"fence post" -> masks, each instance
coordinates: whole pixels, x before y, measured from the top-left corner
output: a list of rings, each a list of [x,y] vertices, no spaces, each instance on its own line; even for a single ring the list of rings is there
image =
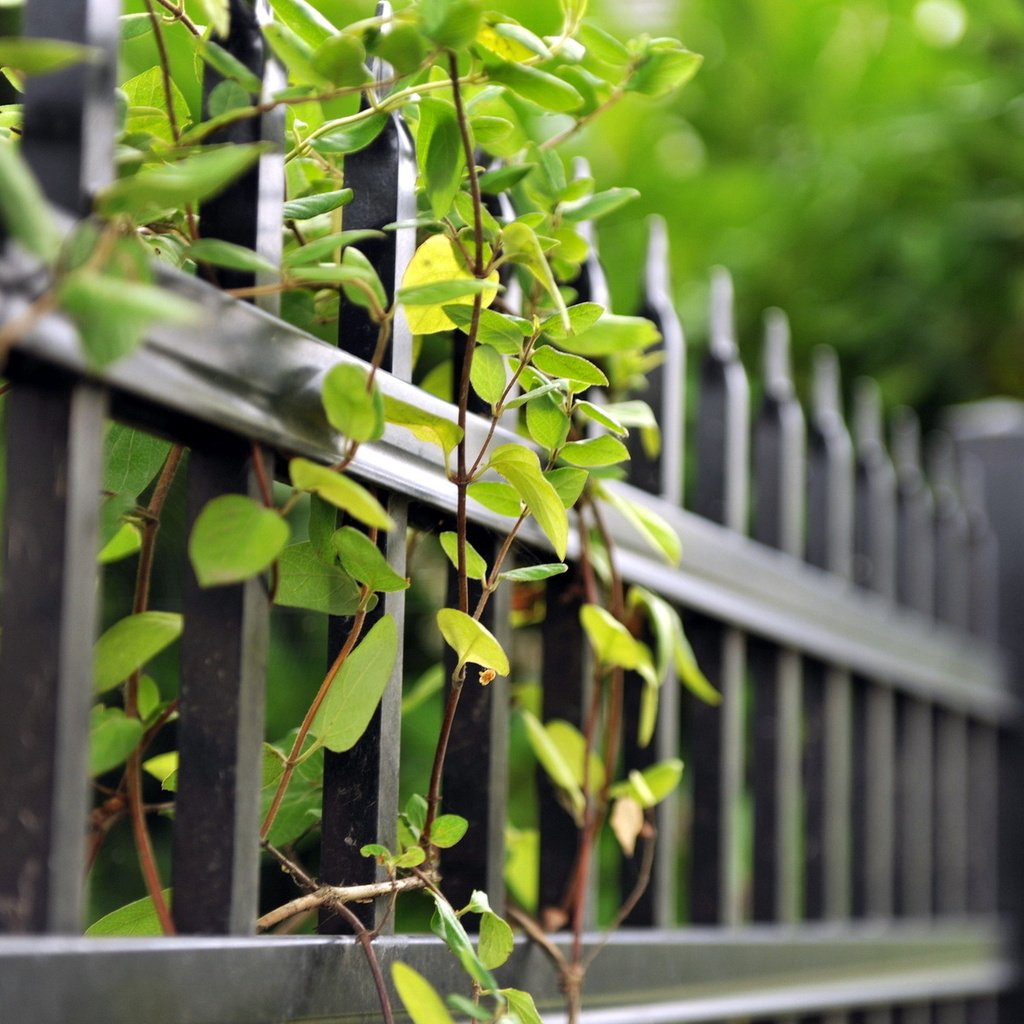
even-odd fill
[[[1024,693],[1024,604],[1019,597],[1024,591],[1024,532],[1021,527],[1024,504],[1024,403],[994,399],[952,409],[947,420],[959,457],[969,456],[974,463],[992,531],[999,549],[998,600],[998,639],[1010,660],[1010,678],[1015,681],[1015,695],[1019,700]],[[1019,718],[1004,723],[999,740],[999,823],[998,852],[999,866],[998,909],[1008,917],[1015,933],[1017,970],[1024,970],[1021,940],[1024,930],[1024,888],[1020,866],[1024,849],[1024,820],[1019,811],[1020,792],[1024,783],[1024,755]],[[1024,997],[1019,986],[1000,1001],[999,1024],[1014,1024],[1024,1018]]]

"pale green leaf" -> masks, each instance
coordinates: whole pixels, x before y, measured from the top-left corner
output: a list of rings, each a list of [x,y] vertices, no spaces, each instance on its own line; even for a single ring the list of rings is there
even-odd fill
[[[503,572],[499,575],[501,579],[517,582],[532,582],[542,580],[565,573],[569,567],[563,563],[543,563],[529,566],[525,566]]]
[[[285,267],[293,268],[317,264],[324,259],[333,260],[337,251],[347,246],[369,239],[385,238],[384,232],[370,229],[354,229],[329,234],[288,251],[284,256],[282,262]]]
[[[423,97],[419,103],[420,118],[416,142],[416,151],[425,190],[433,215],[440,219],[448,216],[455,196],[459,189],[465,165],[465,158],[460,131],[452,103],[431,97]]]
[[[580,620],[599,662],[604,665],[621,667],[627,669],[638,669],[643,657],[640,642],[632,636],[626,627],[604,608],[593,604],[584,604],[580,610]]]
[[[587,418],[603,426],[619,436],[626,436],[628,432],[623,424],[611,416],[601,407],[584,400],[576,400],[574,409]]]
[[[304,0],[270,0],[270,5],[277,17],[283,23],[311,47],[317,47],[338,32],[335,26],[312,4]]]
[[[356,34],[341,32],[335,34],[320,44],[313,55],[312,64],[315,71],[336,86],[351,86],[363,84],[371,78],[365,64],[366,52],[362,41]]]
[[[303,458],[293,458],[289,464],[289,471],[293,486],[300,490],[312,492],[369,526],[389,530],[394,527],[393,521],[373,495],[353,480],[337,472]]]
[[[601,487],[599,491],[600,496],[619,511],[646,541],[671,565],[679,564],[682,552],[681,540],[673,528],[665,519],[642,503],[633,501],[612,490]]]
[[[488,309],[480,309],[477,329],[477,342],[494,348],[498,352],[505,355],[516,355],[521,351],[524,337],[517,323],[507,316]],[[472,321],[472,306],[446,305],[443,310],[459,329],[468,334]]]
[[[489,465],[507,480],[519,494],[551,543],[559,559],[564,558],[568,540],[568,519],[566,510],[554,488],[542,474],[536,453],[520,445],[509,444],[501,446],[492,453]]]
[[[169,145],[174,142],[174,134],[168,114],[163,76],[159,66],[154,66],[122,83],[121,88],[126,98],[128,107],[124,126],[126,133],[145,133],[156,137]],[[172,106],[177,124],[183,126],[188,123],[190,116],[187,100],[172,80],[171,87]]]
[[[384,429],[384,402],[376,382],[368,388],[369,378],[368,371],[362,366],[352,363],[338,363],[327,372],[322,386],[321,399],[329,423],[352,441],[362,442],[376,440],[382,436]]]
[[[158,780],[161,784],[161,788],[168,792],[175,792],[177,788],[177,774],[179,763],[178,751],[174,750],[147,759],[142,765],[143,769],[150,775]]]
[[[102,546],[97,556],[97,562],[102,565],[112,564],[137,553],[141,547],[142,538],[140,530],[134,523],[124,522],[120,526],[115,534]]]
[[[507,382],[506,366],[502,357],[493,347],[479,346],[474,352],[471,368],[471,380],[473,388],[480,397],[491,406],[496,406],[504,393]]]
[[[352,123],[340,126],[316,138],[311,145],[317,153],[349,153],[356,152],[370,145],[380,134],[391,116],[382,112],[368,115]]]
[[[0,38],[0,66],[15,69],[28,76],[47,74],[78,64],[94,60],[99,52],[94,48],[61,39],[32,37],[4,36]]]
[[[481,918],[478,942],[478,956],[485,968],[492,970],[502,966],[509,959],[514,947],[514,938],[511,927],[503,919],[493,912],[483,913]]]
[[[699,667],[691,645],[685,635],[681,621],[674,639],[673,655],[676,671],[684,685],[698,698],[711,705],[721,704],[721,695],[713,686]]]
[[[626,90],[654,97],[663,96],[688,82],[698,71],[703,61],[703,57],[684,48],[676,39],[654,39],[649,42],[642,60],[626,82]]]
[[[644,807],[652,807],[663,800],[676,789],[682,777],[684,766],[680,759],[669,759],[649,766],[641,771],[631,771],[627,780],[616,783],[611,789],[611,795],[615,797],[629,796]]]
[[[568,443],[560,450],[560,457],[572,466],[591,468],[613,465],[630,459],[628,450],[621,441],[608,435],[603,435],[598,437]]]
[[[487,72],[490,79],[508,87],[518,96],[540,106],[546,110],[562,113],[574,111],[582,105],[584,99],[575,88],[556,76],[534,67],[516,63],[503,63],[488,65]]]
[[[468,578],[482,580],[486,577],[488,568],[485,560],[467,540],[466,545],[466,570]],[[458,550],[457,533],[450,531],[444,531],[438,536],[442,548],[452,565],[458,569]]]
[[[591,302],[582,302],[567,308],[568,330],[562,317],[558,315],[551,316],[543,321],[541,327],[542,331],[555,341],[559,341],[567,336],[581,333],[594,325],[605,312],[604,306]]]
[[[531,361],[533,365],[549,376],[559,377],[591,385],[604,386],[608,385],[608,378],[599,368],[585,358],[560,352],[548,345],[535,350]]]
[[[281,552],[289,539],[290,531],[288,524],[272,509],[265,508],[249,497],[239,494],[226,494],[213,499],[203,508],[193,527],[188,546],[189,557],[200,586],[205,587],[237,583],[267,570]]]
[[[118,685],[176,640],[181,634],[183,623],[181,614],[156,611],[147,611],[123,618],[105,631],[95,644],[93,659],[94,688],[96,693],[102,693]]]
[[[9,233],[28,251],[46,261],[54,261],[60,252],[63,236],[38,184],[21,155],[19,148],[13,143],[0,140],[0,218]]]
[[[336,566],[327,563],[318,557],[312,543],[306,542],[285,547],[278,560],[278,585],[274,602],[280,606],[304,608],[337,616],[354,614],[359,604],[359,591],[351,577]]]
[[[606,190],[574,203],[564,205],[561,211],[564,218],[571,222],[578,222],[588,220],[595,220],[619,208],[639,196],[639,191],[633,188],[623,188],[619,187]]]
[[[380,618],[348,656],[338,672],[313,720],[310,731],[324,746],[336,753],[350,749],[362,735],[369,723],[389,682],[398,652],[398,636],[394,618],[387,614]]]
[[[220,37],[227,37],[230,29],[230,7],[229,0],[197,0],[198,4],[214,30]]]
[[[566,509],[573,508],[583,491],[590,474],[585,470],[568,467],[560,467],[545,472],[544,476],[552,485]]]
[[[577,774],[566,760],[561,750],[553,741],[540,721],[529,710],[522,710],[522,715],[530,745],[537,760],[555,785],[566,793],[570,801],[576,820],[581,821],[586,802]]]
[[[332,544],[344,568],[353,578],[369,587],[374,592],[394,592],[407,589],[410,584],[409,580],[398,575],[388,563],[384,555],[375,543],[363,533],[350,526],[345,526],[332,535]]]
[[[507,1001],[509,1009],[515,1014],[521,1024],[544,1024],[536,1007],[533,996],[529,992],[511,988],[499,990]]]
[[[90,716],[90,758],[89,771],[92,776],[100,775],[117,767],[125,761],[141,740],[144,730],[142,722],[137,718],[127,716],[121,708],[98,705],[92,708]]]
[[[233,81],[242,88],[245,93],[258,95],[262,88],[261,80],[235,56],[211,39],[197,40],[197,51],[203,60],[215,70],[225,79]],[[211,104],[210,114],[215,114]]]
[[[498,640],[479,621],[456,609],[447,608],[439,610],[436,617],[438,626],[446,642],[455,652],[458,659],[457,670],[468,663],[475,664],[503,675],[508,675],[510,670],[508,659]]]
[[[467,492],[470,498],[478,502],[486,508],[501,515],[512,517],[518,517],[522,509],[522,501],[517,492],[511,485],[497,482],[484,481],[469,485]]]
[[[431,921],[431,930],[442,939],[459,960],[464,970],[480,985],[486,990],[492,990],[497,987],[494,979],[480,961],[466,931],[449,903],[438,892],[432,892],[436,909]]]
[[[603,788],[605,777],[603,764],[597,753],[591,749],[588,757],[585,737],[577,727],[562,719],[552,719],[543,725],[551,742],[560,753],[562,758],[572,771],[580,788],[591,793],[599,792]]]
[[[561,447],[565,442],[570,426],[569,418],[563,409],[560,401],[555,401],[553,395],[541,395],[526,404],[526,426],[531,438],[548,451]]]
[[[566,331],[571,331],[572,325],[561,293],[535,231],[521,219],[505,227],[502,233],[502,244],[506,256],[514,262],[522,263],[545,289],[556,308]]]
[[[444,453],[446,460],[462,438],[462,429],[454,422],[402,401],[385,395],[385,417],[387,422],[400,426],[408,430],[421,440],[439,445]]]
[[[640,352],[659,341],[662,336],[652,321],[639,317],[624,316],[606,313],[593,325],[574,334],[558,339],[559,346],[573,353],[589,357],[595,357],[627,352]]]

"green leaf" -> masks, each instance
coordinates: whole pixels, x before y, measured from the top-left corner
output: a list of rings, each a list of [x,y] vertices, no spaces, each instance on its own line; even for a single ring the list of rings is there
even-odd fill
[[[390,115],[382,112],[363,117],[356,121],[339,127],[316,138],[311,144],[313,149],[319,153],[350,153],[357,152],[371,144],[381,132],[388,121]]]
[[[176,792],[177,786],[177,774],[179,762],[178,751],[174,750],[150,758],[143,762],[142,767],[147,773],[159,781],[162,789],[168,792]]]
[[[574,335],[567,335],[559,340],[559,346],[573,353],[589,357],[595,357],[627,352],[639,352],[659,341],[661,336],[655,324],[648,319],[606,313],[596,323]]]
[[[28,76],[47,74],[68,67],[93,60],[99,55],[95,48],[59,39],[2,36],[0,40],[0,66],[15,69]]]
[[[465,165],[465,159],[459,127],[454,108],[451,103],[433,97],[423,97],[419,103],[420,118],[416,142],[417,155],[425,190],[433,216],[440,219],[448,216],[455,196],[459,189]]]
[[[366,43],[374,54],[390,64],[399,75],[409,74],[417,68],[426,56],[427,50],[426,41],[415,25],[392,22],[388,32],[380,33]]]
[[[490,143],[498,142],[510,135],[514,127],[512,123],[506,119],[500,117],[482,115],[471,119],[471,126],[473,137],[479,145],[487,147]]]
[[[576,503],[584,488],[589,477],[589,473],[585,470],[567,467],[560,467],[545,472],[544,476],[552,485],[566,509],[572,508]]]
[[[397,296],[398,301],[408,306],[438,306],[466,296],[493,293],[498,290],[490,279],[481,280],[468,277],[434,281],[418,285],[405,286],[399,289]],[[434,333],[420,330],[415,333]]]
[[[410,584],[409,580],[398,575],[388,563],[384,555],[374,542],[363,533],[350,526],[346,526],[333,533],[332,544],[344,568],[353,578],[369,587],[372,592],[394,592],[407,589]]]
[[[221,239],[198,239],[190,245],[186,252],[188,257],[197,262],[205,262],[217,266],[244,272],[276,274],[278,268],[272,263],[249,248],[222,240]]]
[[[182,141],[187,143],[197,137],[205,138],[223,124],[230,123],[234,118],[234,112],[249,108],[254,110],[250,96],[243,87],[233,80],[220,81],[211,91],[207,101],[207,108],[209,119],[188,132],[182,134]]]
[[[456,423],[390,396],[385,396],[384,401],[386,422],[405,428],[420,440],[439,445],[443,452],[446,460],[462,438],[462,430]]]
[[[565,563],[543,563],[529,566],[525,566],[503,572],[499,575],[501,579],[517,582],[530,582],[543,580],[564,573],[569,569]]]
[[[230,29],[230,7],[229,0],[197,0],[199,6],[214,30],[221,37],[227,37]]]
[[[403,962],[397,960],[391,967],[393,983],[413,1024],[455,1024],[442,999],[427,979],[414,969]]]
[[[123,618],[105,631],[95,644],[93,659],[94,692],[102,693],[118,685],[176,640],[182,632],[183,621],[181,614],[155,611],[147,611]]]
[[[94,922],[85,932],[86,936],[153,937],[162,935],[162,928],[154,905],[148,896],[123,906]],[[164,900],[170,905],[172,897],[172,889],[163,890]]]
[[[431,921],[431,930],[442,939],[459,960],[466,972],[487,991],[496,989],[496,982],[489,972],[480,961],[465,929],[459,920],[450,904],[439,893],[431,892],[435,902],[436,911]]]
[[[398,651],[398,636],[394,618],[386,613],[370,630],[346,658],[313,720],[310,731],[329,751],[340,752],[350,749],[364,733],[389,682]]]
[[[489,464],[514,487],[549,540],[560,560],[565,557],[568,538],[568,519],[565,508],[553,487],[541,472],[536,453],[520,445],[510,444],[498,447],[492,454]]]
[[[125,761],[141,740],[144,730],[142,722],[137,718],[126,716],[122,708],[97,705],[92,708],[90,716],[90,776],[100,775],[117,767]]]
[[[270,6],[281,21],[312,48],[318,46],[337,33],[337,29],[318,9],[306,0],[270,0]]]
[[[389,530],[394,527],[393,521],[374,496],[355,481],[332,470],[303,458],[293,458],[289,464],[289,471],[293,486],[297,489],[314,493],[369,526]]]
[[[351,577],[336,566],[319,559],[311,543],[305,542],[285,547],[279,558],[278,581],[275,603],[280,606],[304,608],[337,616],[354,614],[359,605],[359,591]]]
[[[321,560],[329,562],[333,551],[332,542],[333,535],[337,528],[338,512],[335,506],[312,494],[309,501],[308,535],[317,555]]]
[[[466,545],[466,569],[468,578],[481,580],[485,579],[487,572],[487,562],[467,540]],[[444,531],[439,536],[440,544],[452,565],[458,569],[458,553],[457,534],[451,531]]]
[[[306,220],[322,214],[328,213],[345,205],[352,201],[354,193],[350,187],[338,190],[317,193],[285,202],[283,209],[283,216],[285,220]]]
[[[135,554],[140,550],[142,538],[139,528],[133,523],[126,522],[121,524],[116,533],[101,548],[97,556],[97,562],[102,565],[112,564]]]
[[[580,610],[580,620],[598,660],[602,665],[634,669],[638,668],[643,659],[642,644],[631,635],[628,629],[604,608],[593,604],[584,604]]]
[[[426,854],[422,847],[416,846],[411,846],[400,855],[393,860],[392,865],[395,869],[404,868],[411,868],[423,863],[426,858]]]
[[[152,31],[152,21],[148,13],[139,13],[137,14],[124,14],[120,16],[120,37],[123,42],[146,34]]]
[[[477,0],[427,0],[420,5],[424,33],[439,47],[449,49],[458,49],[464,47],[476,37],[479,28],[481,16],[480,6]]]
[[[510,189],[527,177],[534,168],[535,164],[526,163],[505,166],[488,171],[479,176],[478,182],[482,191],[486,194],[497,195]]]
[[[560,457],[572,466],[591,468],[612,465],[629,460],[630,456],[628,450],[622,442],[608,435],[604,435],[597,437],[569,443],[560,450]]]
[[[312,63],[314,70],[335,86],[351,86],[363,84],[369,80],[369,72],[365,64],[366,52],[362,41],[354,34],[342,32],[334,35],[320,44],[313,56]]]
[[[514,938],[511,927],[503,919],[493,912],[487,912],[481,916],[478,944],[478,956],[484,967],[491,970],[501,967],[510,957],[514,947]]]
[[[578,778],[578,773],[569,765],[563,753],[554,742],[539,720],[529,710],[523,710],[521,714],[526,728],[528,741],[538,762],[554,784],[567,794],[576,820],[581,822],[586,803]]]
[[[56,260],[61,248],[63,237],[49,206],[18,148],[12,143],[0,140],[0,218],[9,233],[29,252],[48,262]]]
[[[609,489],[600,488],[599,495],[620,512],[645,540],[656,551],[671,565],[677,565],[681,559],[682,551],[681,541],[673,528],[660,515],[641,503],[632,501]]]
[[[628,432],[625,426],[611,416],[601,407],[584,400],[577,400],[574,404],[574,408],[586,418],[598,423],[619,436],[626,436]]]
[[[285,267],[291,268],[317,264],[324,259],[333,260],[337,251],[347,246],[368,239],[377,239],[386,237],[383,232],[370,229],[355,229],[330,234],[288,251],[284,256],[282,262]]]
[[[544,1024],[535,1005],[533,996],[529,992],[511,988],[499,989],[500,994],[505,997],[509,1008],[516,1016],[521,1024]]]
[[[535,350],[531,361],[533,365],[548,375],[567,379],[590,385],[605,386],[609,383],[606,376],[596,365],[581,357],[560,352],[548,345]]]
[[[503,358],[495,349],[485,346],[481,346],[474,350],[471,368],[471,383],[478,396],[493,407],[499,402],[505,390],[507,383],[506,367]]]
[[[235,56],[211,39],[197,40],[197,51],[204,61],[225,79],[235,81],[246,93],[260,95],[262,88],[261,80]],[[211,108],[210,114],[215,113]]]
[[[453,847],[464,837],[468,829],[468,821],[463,817],[453,814],[444,814],[437,817],[431,826],[430,839],[431,844],[441,849]]]
[[[502,233],[502,243],[505,254],[510,260],[523,264],[548,293],[567,332],[571,330],[571,322],[560,290],[555,280],[539,240],[533,228],[520,219],[506,226]]]
[[[137,691],[137,708],[139,717],[144,723],[148,723],[150,719],[161,707],[161,698],[157,683],[149,675],[142,675],[139,680]]]
[[[645,807],[652,807],[659,803],[676,789],[682,777],[684,766],[680,759],[669,759],[649,766],[641,771],[630,771],[628,779],[615,784],[610,791],[614,797],[629,796]]]
[[[703,61],[703,57],[684,48],[677,40],[663,38],[649,41],[643,58],[625,84],[626,90],[654,97],[663,96],[688,82],[698,71]]]
[[[170,450],[170,443],[161,439],[118,423],[111,423],[106,434],[104,449],[104,470],[102,487],[104,491],[127,494],[137,497],[155,477],[163,465]]]
[[[565,113],[578,109],[583,104],[583,98],[578,91],[566,82],[552,74],[527,65],[503,62],[487,66],[488,78],[508,87],[518,96],[551,111]]]
[[[562,446],[566,439],[570,425],[569,418],[562,408],[561,403],[554,401],[552,395],[543,395],[534,399],[526,404],[526,425],[531,438],[546,450],[551,451]]]
[[[517,492],[512,486],[503,483],[486,481],[469,485],[467,492],[470,497],[488,509],[501,515],[513,517],[519,517],[522,507],[522,501]]]
[[[456,609],[446,608],[437,612],[436,621],[444,639],[455,652],[458,659],[456,672],[469,662],[503,675],[508,675],[510,670],[508,659],[499,642],[479,621]]]
[[[585,737],[579,729],[567,721],[560,719],[553,719],[545,723],[544,728],[549,738],[573,773],[576,780],[580,787],[592,793],[598,792],[604,787],[605,775],[602,760],[594,750],[590,751],[588,760]]]
[[[605,308],[594,302],[584,302],[568,307],[567,314],[569,325],[568,331],[562,318],[557,315],[549,317],[541,323],[541,330],[554,340],[558,341],[570,335],[579,334],[593,326],[605,313]]]
[[[365,367],[352,363],[338,363],[328,371],[323,382],[321,398],[329,423],[352,441],[363,442],[379,439],[384,433],[384,402],[376,383],[368,389],[369,376]]]
[[[174,143],[174,135],[167,109],[163,75],[159,66],[154,66],[124,82],[121,88],[127,100],[128,108],[124,126],[127,134],[145,133],[156,137],[169,145]],[[188,103],[178,87],[171,81],[172,106],[178,126],[185,125],[190,119]]]
[[[661,450],[661,439],[659,425],[652,409],[646,402],[637,399],[608,404],[603,410],[607,416],[612,417],[625,428],[639,427],[643,450],[649,458],[655,458]]]
[[[523,335],[519,327],[506,316],[491,310],[482,308],[479,312],[479,318],[477,332],[477,341],[494,349],[499,353],[506,355],[516,355],[522,350]],[[458,328],[468,335],[472,321],[472,307],[463,305],[445,305],[444,312]]]
[[[188,546],[189,557],[200,586],[207,587],[238,583],[265,571],[278,558],[288,541],[291,532],[287,522],[272,509],[266,508],[247,496],[239,494],[226,494],[213,499],[203,508],[193,527]]]
[[[621,207],[639,196],[639,191],[633,188],[613,188],[598,193],[574,203],[564,205],[561,210],[563,218],[571,222],[593,221]]]
[[[209,148],[174,163],[146,166],[132,176],[120,179],[101,191],[97,198],[97,207],[106,217],[124,213],[140,218],[179,208],[191,203],[198,203],[215,195],[248,170],[259,158],[264,149],[262,143]]]
[[[721,695],[713,686],[699,667],[691,645],[685,635],[681,621],[679,621],[678,630],[674,639],[673,659],[675,664],[676,671],[684,685],[698,698],[711,705],[721,704]]]
[[[373,264],[360,250],[347,246],[343,251],[342,262],[344,269],[357,272],[357,277],[342,282],[343,293],[350,302],[368,309],[375,321],[382,320],[388,305],[388,299],[381,281]]]

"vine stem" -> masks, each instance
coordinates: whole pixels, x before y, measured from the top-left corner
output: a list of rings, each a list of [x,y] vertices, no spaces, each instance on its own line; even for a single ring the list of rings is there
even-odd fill
[[[260,840],[265,842],[272,826],[298,763],[303,746],[317,712],[325,699],[334,680],[359,638],[367,613],[364,607],[354,616],[353,623],[345,642],[328,671],[302,722],[287,760],[272,801],[260,831]],[[364,605],[369,592],[365,585],[361,591],[360,605]]]

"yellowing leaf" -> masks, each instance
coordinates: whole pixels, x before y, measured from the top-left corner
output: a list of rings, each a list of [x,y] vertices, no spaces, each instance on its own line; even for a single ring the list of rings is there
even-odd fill
[[[346,476],[303,458],[293,458],[289,464],[290,477],[295,488],[314,493],[369,526],[389,530],[395,525],[391,518],[373,495],[363,487]]]
[[[554,487],[542,474],[536,453],[522,445],[508,444],[497,448],[490,459],[490,466],[503,476],[516,490],[551,542],[559,558],[564,560],[568,539],[568,518],[566,510]]]
[[[586,604],[580,610],[580,620],[598,659],[602,664],[619,666],[628,669],[637,669],[642,660],[641,644],[629,632],[626,627],[605,609],[593,604]]]
[[[436,617],[438,626],[445,640],[458,656],[457,669],[468,663],[476,664],[485,669],[491,669],[502,675],[508,675],[510,671],[508,659],[499,642],[479,621],[456,609],[446,608],[439,611]]]
[[[644,815],[642,806],[630,797],[624,796],[615,801],[610,816],[610,824],[613,832],[620,846],[627,857],[632,857],[635,851],[636,841],[644,827]]]
[[[408,264],[402,280],[402,289],[412,288],[437,282],[452,282],[464,279],[471,281],[475,280],[471,272],[463,265],[451,240],[443,235],[433,235],[421,244]],[[405,310],[410,328],[414,334],[429,334],[452,329],[457,326],[444,311],[443,305],[469,305],[473,302],[471,296],[465,295],[460,298],[449,298],[435,304],[406,305]],[[482,293],[482,306],[488,307],[497,295],[498,272],[494,271],[487,279],[496,285]]]
[[[392,981],[408,1013],[414,1024],[455,1024],[441,997],[429,982],[417,970],[400,961],[392,964]]]

